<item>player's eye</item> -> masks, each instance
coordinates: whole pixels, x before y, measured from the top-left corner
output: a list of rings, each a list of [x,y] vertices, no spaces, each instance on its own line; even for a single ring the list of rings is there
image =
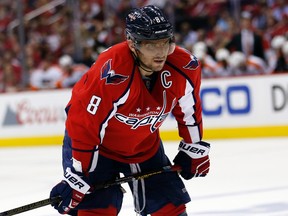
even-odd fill
[[[155,43],[151,42],[147,42],[142,44],[143,47],[148,50],[154,50],[160,48],[164,48],[169,47],[169,40],[164,40],[166,41],[156,42],[158,43],[153,42]]]

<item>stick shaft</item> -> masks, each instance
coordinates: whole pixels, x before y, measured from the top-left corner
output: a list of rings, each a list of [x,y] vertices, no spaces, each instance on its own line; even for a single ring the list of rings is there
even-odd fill
[[[145,179],[143,178],[148,178],[155,175],[167,172],[171,172],[180,171],[181,167],[173,165],[175,166],[167,166],[162,168],[158,170],[142,173],[138,173],[128,176],[113,180],[106,182],[103,183],[98,185],[98,184],[93,188],[97,189],[106,188],[112,186],[130,182],[134,180]],[[0,213],[0,216],[10,216],[24,212],[28,211],[58,202],[61,201],[61,197],[53,197],[51,198],[45,199],[29,204],[19,207],[3,212]]]
[[[42,200],[29,204],[19,207],[13,209],[0,213],[0,216],[9,216],[21,213],[27,211],[42,207],[48,205],[52,203],[57,202],[62,199],[59,197],[52,197],[50,200],[50,198]]]
[[[163,167],[160,169],[152,171],[141,173],[139,173],[133,174],[129,176],[123,177],[109,181],[99,184],[97,184],[94,188],[94,189],[98,190],[96,189],[106,188],[111,186],[118,185],[125,183],[132,182],[130,181],[136,180],[148,178],[155,175],[167,172],[173,172],[180,171],[181,169],[181,167],[177,165],[172,165],[174,166],[167,166]]]

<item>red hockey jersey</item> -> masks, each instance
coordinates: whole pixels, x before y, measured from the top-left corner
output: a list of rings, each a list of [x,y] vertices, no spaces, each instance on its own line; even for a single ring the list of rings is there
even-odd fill
[[[199,63],[196,58],[187,51],[179,47],[168,57],[163,69],[157,73],[156,83],[151,91],[147,89],[143,81],[137,65],[128,46],[127,41],[113,46],[103,52],[89,70],[73,88],[71,100],[68,104],[69,109],[66,122],[66,129],[72,141],[73,157],[82,162],[83,170],[87,170],[91,164],[91,159],[85,152],[97,148],[99,149],[99,154],[118,161],[128,163],[140,163],[153,156],[158,149],[160,140],[159,133],[159,128],[167,116],[172,112],[178,123],[179,136],[187,143],[194,143],[202,139],[202,114],[199,92],[201,77],[201,71]]]

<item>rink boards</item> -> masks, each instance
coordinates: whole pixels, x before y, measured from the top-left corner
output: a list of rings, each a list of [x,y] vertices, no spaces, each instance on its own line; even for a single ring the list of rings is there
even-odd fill
[[[263,137],[284,136],[288,136],[288,74],[279,74],[277,75],[254,76],[227,78],[207,79],[202,81],[202,85],[200,93],[202,101],[204,129],[204,139],[210,139]],[[9,93],[0,95],[0,146],[39,145],[61,144],[63,137],[65,118],[64,108],[70,98],[71,92],[70,88],[65,90],[55,90],[32,92]],[[168,116],[166,121],[161,127],[161,133],[163,140],[179,140],[176,123],[173,116]]]

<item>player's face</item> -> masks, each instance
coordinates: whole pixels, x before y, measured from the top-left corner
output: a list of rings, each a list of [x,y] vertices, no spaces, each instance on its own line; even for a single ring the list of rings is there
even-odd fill
[[[138,54],[141,61],[145,66],[153,71],[160,71],[163,67],[165,63],[168,53],[170,45],[170,39],[159,39],[161,40],[142,41],[137,47],[140,52]]]

